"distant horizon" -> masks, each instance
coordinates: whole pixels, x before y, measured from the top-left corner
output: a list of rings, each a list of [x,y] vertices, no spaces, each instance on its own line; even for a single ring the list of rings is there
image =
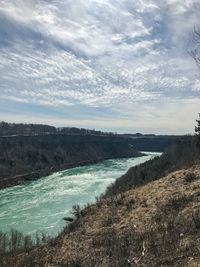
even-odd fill
[[[0,8],[0,120],[20,122],[44,123],[52,125],[101,129],[105,131],[121,132],[135,132],[161,134],[189,134],[194,132],[195,121],[200,111],[200,72],[190,53],[195,49],[199,49],[199,45],[194,42],[194,28],[200,32],[200,25],[199,16],[200,4],[199,0],[165,0],[136,1],[128,0],[92,0],[60,1],[24,0],[16,1],[9,0],[1,2]]]
[[[106,128],[105,129],[99,128],[89,127],[91,128],[75,125],[54,125],[47,123],[41,123],[23,122],[17,122],[1,120],[0,118],[0,123],[3,122],[11,124],[23,124],[44,125],[52,126],[56,128],[76,128],[80,129],[82,128],[88,130],[92,130],[104,132],[110,132],[118,134],[134,134],[151,135],[178,135],[194,135],[195,133],[194,131],[190,133],[181,134],[165,133],[166,132],[160,133],[148,132],[134,131],[136,132],[130,131],[126,132],[121,131],[121,132],[114,131],[110,129]]]

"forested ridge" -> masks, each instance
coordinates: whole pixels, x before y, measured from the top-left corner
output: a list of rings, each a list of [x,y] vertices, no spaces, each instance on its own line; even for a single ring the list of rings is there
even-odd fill
[[[106,159],[141,156],[142,154],[136,151],[151,151],[162,152],[176,140],[177,136],[166,136],[144,135],[138,133],[134,135],[119,135],[110,132],[108,133],[99,131],[75,128],[57,128],[48,125],[22,124],[13,124],[2,122],[0,126],[0,188],[21,184],[26,181],[46,176],[54,172],[75,167],[99,162]]]
[[[46,176],[54,172],[70,168],[99,162],[106,159],[141,156],[142,154],[136,151],[134,147],[128,139],[102,136],[96,136],[62,135],[49,134],[47,135],[25,136],[4,137],[0,137],[0,188],[11,186],[23,183],[28,180],[34,179]]]
[[[77,135],[91,135],[110,136],[114,136],[118,134],[111,132],[106,132],[93,129],[89,129],[74,127],[55,127],[50,125],[40,124],[19,123],[8,123],[3,121],[1,122],[0,123],[0,136],[4,136],[23,135],[39,135],[44,134],[42,135],[51,134],[56,134]]]

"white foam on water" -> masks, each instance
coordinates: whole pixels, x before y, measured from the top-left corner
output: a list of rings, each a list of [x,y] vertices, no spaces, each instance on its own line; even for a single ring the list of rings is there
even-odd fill
[[[130,167],[140,164],[156,156],[158,156],[162,153],[150,152],[145,152],[146,156],[137,158],[119,159],[107,160],[103,162],[96,164],[75,168],[55,173],[47,177],[30,182],[20,186],[0,190],[0,231],[7,231],[11,228],[17,229],[25,234],[30,233],[46,231],[51,235],[56,235],[62,230],[66,223],[62,219],[63,217],[72,216],[71,211],[73,205],[78,204],[82,207],[88,203],[94,202],[96,196],[98,196],[106,190],[107,186],[114,182],[119,177],[125,173]]]

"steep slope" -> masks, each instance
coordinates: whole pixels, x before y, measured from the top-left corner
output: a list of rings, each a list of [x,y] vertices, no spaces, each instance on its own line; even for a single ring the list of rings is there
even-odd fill
[[[47,266],[51,267],[64,266],[103,266],[101,267],[127,266],[199,266],[200,262],[200,165],[196,165],[186,170],[182,170],[171,173],[160,179],[143,186],[99,200],[96,204],[88,206],[80,213],[76,213],[78,218],[74,223],[69,224],[57,238],[39,248],[37,247],[28,253],[23,253],[16,255],[5,257],[1,264],[3,266]]]
[[[48,135],[26,136],[0,137],[0,189],[10,186],[21,184],[25,181],[46,176],[54,172],[66,169],[98,162],[107,159],[143,156],[140,152],[136,151],[133,145],[131,144],[130,139],[126,138],[103,136],[96,136],[60,135]]]
[[[98,162],[107,159],[130,157],[135,157],[143,155],[139,151],[163,151],[170,145],[175,142],[176,136],[154,136],[134,138],[126,136],[98,132],[94,131],[97,135],[90,134],[64,134],[59,129],[59,132],[51,133],[51,126],[46,125],[24,125],[18,124],[19,130],[25,126],[24,130],[33,130],[31,135],[16,135],[0,136],[0,189],[7,187],[24,183],[25,181],[35,179],[46,176],[54,172],[66,169]],[[47,132],[50,126],[49,132],[39,133],[45,128]],[[56,130],[54,126],[52,130]],[[77,128],[71,128],[74,130]]]
[[[131,167],[125,174],[116,180],[114,184],[112,184],[108,187],[106,191],[105,196],[109,196],[124,192],[139,186],[144,185],[152,181],[157,180],[165,176],[171,172],[179,170],[188,168],[194,165],[200,164],[200,152],[196,145],[196,138],[189,136],[184,136],[176,141],[173,145],[168,148],[160,157],[157,157],[138,166]]]

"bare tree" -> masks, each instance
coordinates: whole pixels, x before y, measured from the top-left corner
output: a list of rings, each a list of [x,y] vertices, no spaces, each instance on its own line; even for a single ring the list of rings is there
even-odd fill
[[[193,58],[197,64],[197,65],[200,69],[200,30],[197,30],[195,27],[194,29],[194,35],[193,33],[194,39],[195,47],[191,52],[191,54]]]
[[[197,121],[197,126],[195,126],[195,131],[197,138],[197,145],[199,148],[200,150],[200,112],[199,115],[199,119],[195,121]]]

